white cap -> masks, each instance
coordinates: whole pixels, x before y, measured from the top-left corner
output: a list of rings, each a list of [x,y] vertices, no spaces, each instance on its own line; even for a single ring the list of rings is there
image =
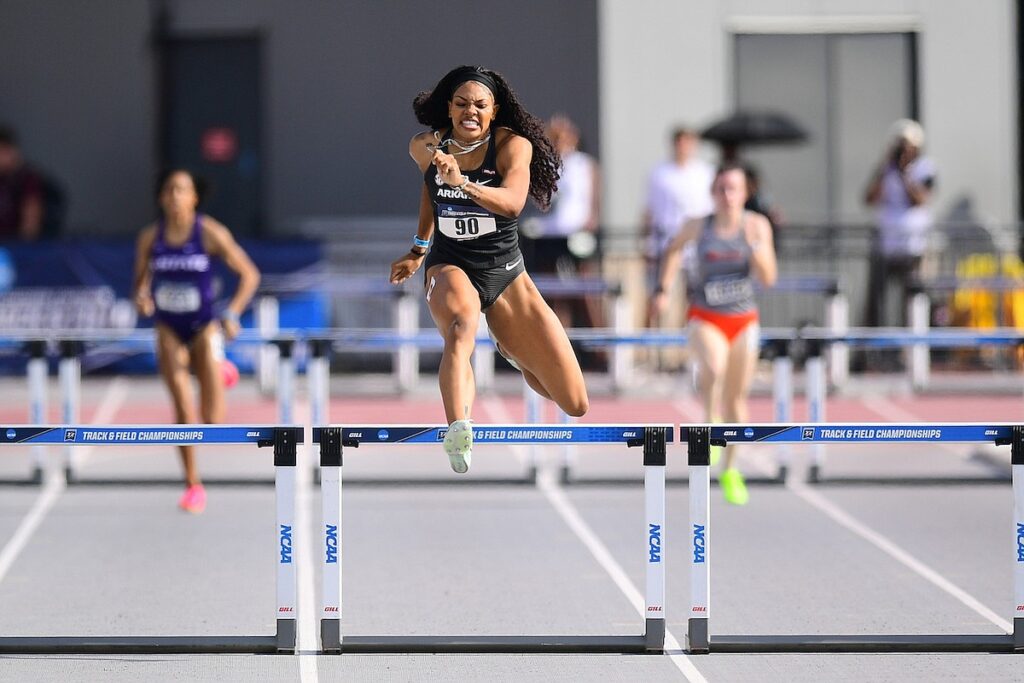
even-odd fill
[[[905,140],[915,147],[922,148],[925,140],[925,133],[923,127],[916,121],[909,119],[900,119],[893,123],[890,129],[890,138],[892,142],[896,142],[900,140]]]

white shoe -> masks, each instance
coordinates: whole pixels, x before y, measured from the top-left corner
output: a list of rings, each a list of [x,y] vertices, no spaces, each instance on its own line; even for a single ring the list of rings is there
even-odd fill
[[[518,363],[503,352],[493,332],[488,327],[488,333],[490,338],[494,344],[496,350],[502,357],[506,359],[511,366],[516,370],[522,372],[522,370]]]
[[[472,421],[467,419],[453,421],[449,426],[445,435],[443,444],[452,468],[456,473],[463,474],[467,472],[470,466],[473,442]]]

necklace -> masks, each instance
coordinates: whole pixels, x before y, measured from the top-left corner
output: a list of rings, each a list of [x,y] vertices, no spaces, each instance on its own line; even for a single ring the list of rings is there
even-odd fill
[[[454,156],[464,155],[470,153],[489,142],[491,138],[490,132],[482,139],[465,145],[453,137],[442,140],[440,138],[439,133],[435,132],[435,138],[440,141],[435,144],[427,143],[428,150],[432,152],[449,145],[457,147],[460,151],[450,152]]]

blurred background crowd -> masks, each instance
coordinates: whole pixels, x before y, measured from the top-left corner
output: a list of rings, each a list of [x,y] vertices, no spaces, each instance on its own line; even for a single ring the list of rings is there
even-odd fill
[[[415,226],[419,187],[405,149],[416,128],[411,98],[456,64],[479,63],[506,75],[530,110],[549,119],[549,135],[563,157],[562,181],[550,213],[529,208],[521,223],[530,272],[568,280],[602,279],[623,289],[642,327],[653,276],[664,246],[687,218],[709,213],[712,169],[723,160],[744,163],[752,191],[747,208],[767,215],[772,225],[782,275],[831,275],[849,300],[852,325],[905,325],[906,293],[923,289],[931,295],[933,325],[1024,326],[1024,289],[951,286],[948,278],[1024,278],[1021,262],[1021,7],[1013,0],[864,2],[860,0],[727,0],[676,3],[657,0],[489,3],[454,0],[440,10],[424,3],[251,0],[104,0],[89,2],[0,0],[0,291],[0,326],[32,326],[16,295],[30,288],[85,289],[127,297],[131,247],[138,230],[156,216],[153,184],[160,168],[187,166],[212,184],[205,210],[231,228],[266,275],[267,292],[311,273],[386,279],[388,262],[404,249]],[[357,299],[289,285],[281,324],[328,327],[388,325],[390,299]],[[820,296],[797,292],[765,298],[760,313],[766,327],[822,322]],[[551,301],[565,324],[606,326],[606,310],[595,296],[570,296]],[[55,325],[134,325],[129,314],[92,322],[74,319],[75,303]],[[661,324],[681,324],[682,300],[674,314]]]

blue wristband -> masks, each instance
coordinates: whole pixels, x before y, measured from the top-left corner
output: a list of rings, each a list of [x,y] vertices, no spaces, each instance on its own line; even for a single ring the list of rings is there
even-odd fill
[[[417,236],[414,236],[414,246],[419,247],[426,249],[430,246],[430,239],[422,239]]]

